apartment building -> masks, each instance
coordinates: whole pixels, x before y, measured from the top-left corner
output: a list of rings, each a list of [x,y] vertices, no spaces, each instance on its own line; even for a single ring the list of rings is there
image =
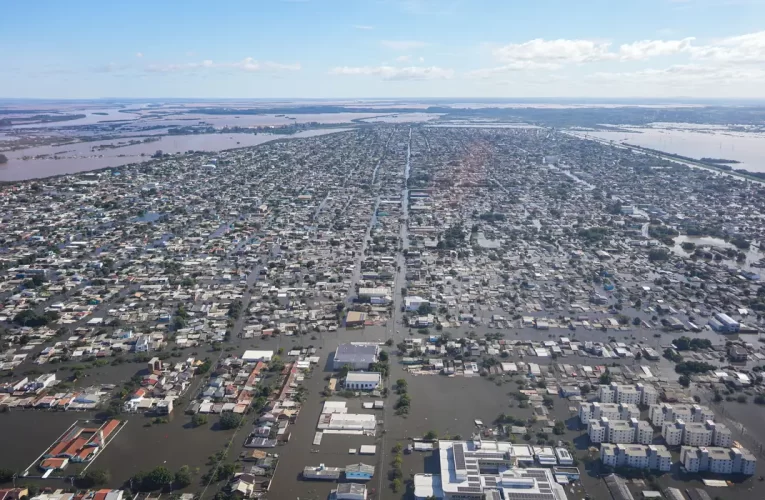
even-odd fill
[[[756,457],[750,452],[743,448],[699,447],[687,447],[683,446],[681,450],[681,454],[680,459],[685,469],[689,472],[709,472],[717,474],[735,474],[754,475],[756,468]]]
[[[604,417],[599,420],[591,420],[588,424],[588,434],[592,443],[605,443],[628,444],[634,443],[645,444],[651,444],[653,437],[653,429],[647,421],[640,421],[635,418],[628,420],[610,420]]]
[[[689,422],[684,425],[682,443],[684,446],[707,447],[712,445],[713,437],[713,428],[710,428],[704,423]]]
[[[633,385],[621,385],[613,382],[609,385],[603,385],[599,387],[598,396],[600,403],[630,404],[637,405],[652,405],[658,403],[658,393],[653,386],[640,383]]]
[[[730,448],[733,444],[733,438],[730,429],[725,425],[721,423],[716,423],[711,421],[707,421],[707,426],[713,428],[713,440],[712,445],[716,447]]]
[[[685,422],[682,420],[678,420],[674,422],[665,422],[662,428],[661,434],[665,441],[666,445],[671,446],[677,446],[681,445],[685,426]]]
[[[591,420],[599,420],[602,418],[607,418],[610,420],[627,420],[640,417],[640,410],[636,405],[632,404],[600,403],[601,402],[584,402],[580,404],[578,415],[581,423],[587,426]]]
[[[637,444],[611,444],[605,443],[601,445],[600,456],[602,464],[613,467],[629,467],[634,468],[656,470],[665,472],[670,470],[672,465],[671,453],[664,445],[652,445],[648,446]]]
[[[708,407],[699,405],[673,405],[665,403],[651,405],[649,409],[649,419],[654,426],[661,427],[667,422],[673,422],[677,420],[682,420],[686,422],[705,422],[709,420],[714,421],[714,413]]]

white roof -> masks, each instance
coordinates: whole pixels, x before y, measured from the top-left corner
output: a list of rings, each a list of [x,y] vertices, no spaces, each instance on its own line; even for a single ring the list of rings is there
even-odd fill
[[[272,359],[274,351],[272,350],[246,350],[242,357],[243,361],[269,361]]]

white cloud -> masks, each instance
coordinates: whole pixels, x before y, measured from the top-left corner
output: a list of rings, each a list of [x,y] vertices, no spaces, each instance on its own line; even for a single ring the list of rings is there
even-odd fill
[[[95,67],[94,71],[98,73],[113,73],[118,72],[124,70],[128,68],[128,66],[120,64],[113,62],[109,62],[109,63]]]
[[[354,25],[353,27],[358,30],[373,30],[374,28],[373,26],[369,25]]]
[[[300,63],[288,64],[267,61],[265,62],[260,62],[250,57],[248,57],[240,61],[215,63],[213,60],[204,60],[200,62],[193,62],[176,64],[150,65],[146,67],[146,71],[152,72],[167,73],[193,71],[211,69],[225,69],[238,70],[247,72],[270,71],[297,71],[301,69]]]
[[[692,47],[690,52],[694,59],[715,61],[725,63],[761,63],[765,62],[765,31],[753,33],[721,39],[705,46]]]
[[[144,54],[141,52],[137,52],[135,56],[138,58],[143,58]]]
[[[661,69],[648,69],[630,72],[598,72],[587,77],[588,80],[614,84],[649,84],[665,86],[687,85],[696,86],[722,85],[740,83],[750,83],[758,81],[765,81],[765,69],[737,68],[692,64],[683,64]]]
[[[406,51],[424,48],[429,45],[425,42],[421,41],[409,40],[381,40],[381,45],[386,48],[398,51]]]
[[[541,63],[533,61],[514,61],[504,65],[490,68],[486,68],[470,71],[466,73],[467,78],[480,79],[486,79],[498,74],[513,72],[540,70],[548,71],[558,69],[562,67],[560,63]]]
[[[506,62],[532,61],[540,63],[586,63],[619,60],[623,61],[640,60],[692,51],[694,38],[690,37],[679,40],[643,40],[621,45],[617,51],[611,51],[611,42],[580,39],[562,39],[552,40],[536,39],[518,44],[511,44],[494,49],[493,54],[499,61]]]
[[[380,77],[384,80],[425,80],[450,79],[455,75],[453,69],[447,69],[434,66],[426,67],[417,66],[401,67],[385,66],[343,67],[335,67],[329,73],[335,75],[358,76],[375,76]]]
[[[649,40],[637,41],[630,44],[624,44],[619,47],[619,55],[621,60],[642,60],[655,57],[666,56],[689,51],[692,49],[692,43],[695,38],[690,37],[680,40]]]
[[[612,59],[616,57],[609,49],[611,44],[607,42],[580,39],[576,40],[561,39],[553,40],[535,39],[521,44],[511,44],[494,49],[493,54],[498,60],[505,62],[522,61],[584,63]]]
[[[421,56],[421,57],[418,58],[418,60],[420,63],[424,63],[425,59],[425,58]]]
[[[398,56],[396,59],[397,62],[411,62],[412,57],[409,55],[400,55],[402,56]]]

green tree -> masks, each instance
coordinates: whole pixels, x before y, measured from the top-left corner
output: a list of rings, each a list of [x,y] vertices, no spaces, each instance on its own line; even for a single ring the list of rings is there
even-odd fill
[[[181,489],[189,486],[192,482],[192,477],[191,472],[189,466],[184,465],[175,473],[173,481],[173,487],[177,489]]]
[[[14,471],[10,469],[6,468],[2,468],[1,470],[0,468],[0,484],[6,483],[12,481],[15,475]]]
[[[401,479],[397,478],[392,481],[391,486],[393,492],[398,492],[400,491],[402,487],[402,483]]]
[[[219,421],[220,428],[225,430],[234,429],[240,425],[242,421],[242,416],[238,414],[231,412],[225,412],[221,417]]]
[[[199,427],[204,425],[208,423],[208,418],[207,416],[203,414],[197,413],[192,418],[192,423],[195,427]]]
[[[428,440],[430,441],[435,440],[439,437],[436,431],[432,430],[430,430],[424,435],[423,439]]]

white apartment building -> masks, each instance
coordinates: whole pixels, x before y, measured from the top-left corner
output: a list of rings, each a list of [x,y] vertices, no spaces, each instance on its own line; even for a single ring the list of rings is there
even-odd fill
[[[682,420],[686,422],[705,422],[709,420],[714,421],[714,413],[707,407],[699,405],[673,405],[665,403],[651,405],[649,409],[649,419],[654,426],[661,427],[667,422],[673,422],[676,420]]]
[[[599,387],[598,398],[601,403],[631,404],[636,405],[642,404],[649,405],[658,403],[658,393],[654,387],[641,383],[634,385],[620,385],[613,382],[609,385],[603,385]]]
[[[671,446],[676,446],[681,445],[682,441],[685,424],[681,419],[675,422],[665,422],[662,428],[661,434],[665,441],[666,445]]]
[[[712,445],[713,437],[713,428],[708,427],[706,423],[689,422],[684,425],[682,444],[685,446],[707,447]]]
[[[594,419],[599,420],[602,418],[607,418],[610,420],[627,420],[640,417],[640,410],[636,405],[632,404],[600,403],[598,402],[584,402],[580,404],[579,413],[580,422],[585,425],[588,425],[589,421]]]
[[[683,446],[681,450],[681,454],[680,458],[683,465],[688,472],[710,472],[718,474],[737,474],[754,475],[756,468],[756,459],[752,453],[743,448],[701,447],[687,447]]]
[[[620,467],[624,466],[634,468],[667,471],[671,469],[672,461],[671,454],[664,445],[654,445],[648,446],[636,444],[601,444],[600,458],[603,464],[612,467]]]
[[[716,423],[708,420],[705,424],[713,430],[713,446],[718,447],[728,448],[732,447],[733,441],[732,433],[728,427],[721,423]]]
[[[653,437],[653,429],[647,421],[640,421],[634,418],[629,420],[610,420],[604,417],[599,420],[592,419],[588,424],[588,434],[592,443],[605,443],[628,444],[634,443],[645,444],[651,444]]]

